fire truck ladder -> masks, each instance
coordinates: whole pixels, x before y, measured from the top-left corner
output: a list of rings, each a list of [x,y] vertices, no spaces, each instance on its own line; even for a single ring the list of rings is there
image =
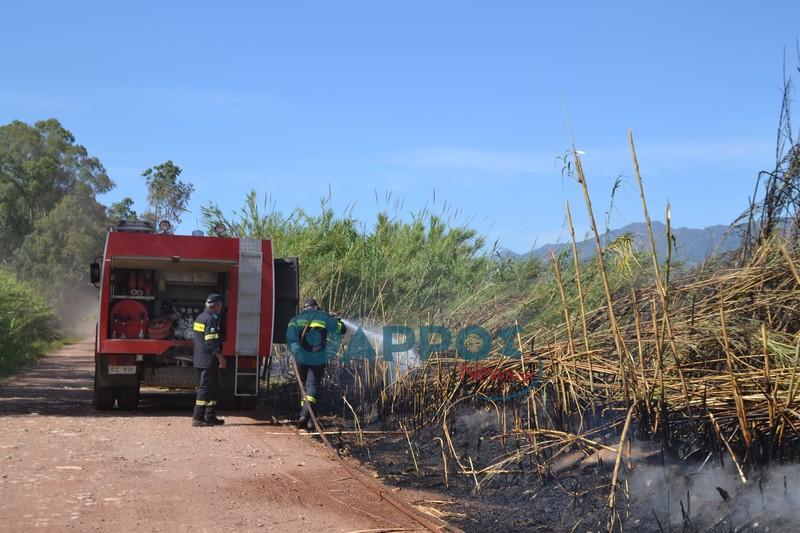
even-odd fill
[[[261,248],[261,241],[252,239],[240,239],[238,290],[237,301],[238,306],[237,313],[234,396],[257,396],[259,388],[259,362],[258,349],[260,332],[261,310],[261,288],[263,259]]]

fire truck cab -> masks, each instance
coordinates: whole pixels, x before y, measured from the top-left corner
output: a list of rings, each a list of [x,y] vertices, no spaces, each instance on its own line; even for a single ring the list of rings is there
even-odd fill
[[[207,236],[199,232],[187,236],[156,232],[151,224],[140,221],[121,221],[108,233],[103,258],[89,267],[91,280],[100,290],[95,349],[94,407],[101,410],[112,409],[115,404],[122,409],[135,409],[139,402],[140,387],[194,388],[198,376],[192,365],[194,318],[204,310],[205,300],[209,293],[221,294],[224,306],[221,319],[222,353],[227,359],[227,368],[220,371],[220,402],[223,408],[255,408],[259,387],[259,371],[271,352],[273,343],[283,343],[288,321],[297,313],[299,298],[299,267],[297,258],[273,258],[272,241],[224,237],[224,228],[217,228],[218,236]]]

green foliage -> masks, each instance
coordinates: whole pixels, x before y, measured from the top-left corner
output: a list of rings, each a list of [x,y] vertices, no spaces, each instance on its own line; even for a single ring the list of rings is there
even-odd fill
[[[56,338],[55,319],[52,308],[44,300],[38,291],[14,278],[9,272],[0,270],[0,302],[4,302],[0,309],[0,376],[13,372],[20,365],[30,362],[43,353]]]
[[[36,221],[33,231],[28,235],[14,255],[11,263],[20,278],[33,284],[47,297],[60,301],[73,294],[87,283],[87,267],[102,251],[106,235],[107,219],[105,208],[95,200],[94,195],[88,187],[79,187],[60,201],[48,214]]]
[[[162,220],[169,220],[175,228],[180,222],[182,215],[186,210],[189,199],[194,191],[192,183],[184,183],[178,179],[183,170],[170,160],[164,163],[145,170],[142,175],[145,179],[148,190],[147,198],[148,204],[148,210],[142,214],[143,218],[156,224]],[[128,209],[132,208],[132,201],[127,204]]]
[[[75,143],[75,138],[54,118],[29,125],[18,120],[0,127],[0,261],[6,261],[32,230],[37,220],[46,215],[67,195],[80,186],[88,188],[94,194],[106,192],[112,188],[113,184],[99,160],[89,155],[84,147]]]
[[[227,217],[215,203],[201,209],[209,233],[218,221],[227,225],[230,235],[272,239],[276,256],[298,256],[301,264],[301,290],[305,296],[316,296],[328,307],[350,317],[410,323],[433,322],[451,325],[474,323],[492,329],[517,323],[527,332],[563,324],[563,310],[552,264],[533,258],[522,260],[493,257],[487,252],[484,240],[472,229],[452,222],[452,217],[434,215],[427,211],[415,214],[406,222],[390,218],[385,212],[379,214],[373,227],[363,227],[348,213],[337,215],[325,199],[317,216],[298,209],[286,216],[265,199],[260,203],[255,192],[251,192],[240,210]],[[651,262],[641,260],[630,235],[623,235],[608,245],[603,254],[612,292],[623,293],[652,282]],[[579,262],[587,312],[603,307],[606,301],[596,258]],[[578,320],[580,306],[571,251],[566,250],[557,258],[573,322]]]
[[[484,251],[485,241],[471,228],[453,222],[453,214],[436,215],[426,210],[414,214],[408,222],[393,219],[385,212],[380,213],[372,229],[363,227],[348,213],[336,214],[329,204],[329,198],[322,200],[319,214],[313,215],[298,209],[287,215],[275,210],[266,199],[260,205],[255,192],[251,192],[240,210],[228,217],[213,203],[201,210],[209,231],[219,222],[225,223],[232,235],[272,239],[276,256],[297,256],[301,258],[301,282],[303,295],[314,296],[324,301],[326,306],[347,315],[399,321],[418,321],[422,318],[449,314],[450,307],[477,290],[497,273],[497,265]]]
[[[134,201],[130,197],[126,197],[119,201],[112,203],[108,210],[108,219],[111,224],[115,224],[121,220],[133,220],[137,218],[137,215],[134,209]]]
[[[641,266],[634,248],[634,240],[631,234],[625,233],[606,245],[606,251],[610,256],[611,263],[614,267],[614,271],[623,276],[633,276],[637,270],[637,268]]]

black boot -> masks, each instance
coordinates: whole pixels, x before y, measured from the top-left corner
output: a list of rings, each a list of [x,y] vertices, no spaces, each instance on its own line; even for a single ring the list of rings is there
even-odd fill
[[[308,422],[309,424],[308,409],[306,405],[303,401],[302,404],[302,408],[298,419],[296,425],[298,429],[306,429]]]
[[[215,410],[215,406],[207,406],[205,412],[205,422],[209,425],[213,426],[224,425],[225,421],[216,417]]]
[[[211,425],[205,419],[205,407],[203,406],[196,405],[194,411],[192,419],[192,427],[207,427]]]

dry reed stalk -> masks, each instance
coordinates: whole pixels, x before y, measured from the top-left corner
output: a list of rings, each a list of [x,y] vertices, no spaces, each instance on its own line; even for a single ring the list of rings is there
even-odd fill
[[[668,295],[667,291],[669,284],[667,273],[666,287],[662,283],[660,269],[658,262],[656,245],[649,213],[637,156],[633,139],[632,130],[629,130],[629,139],[637,182],[639,188],[644,217],[650,241],[655,277],[656,290],[660,297],[664,313],[663,317],[677,369],[681,380],[687,408],[690,419],[693,419],[691,404],[688,388],[681,364],[681,358],[675,340],[669,315]],[[667,232],[668,252],[671,252],[671,247],[669,225],[670,219],[668,207],[667,209],[667,220],[668,228]],[[670,261],[668,257],[667,264],[668,270]]]
[[[629,408],[616,452],[616,458],[612,477],[610,493],[608,500],[608,507],[613,510],[615,508],[616,500],[616,490],[618,481],[619,473],[623,451],[634,410],[637,404],[632,404]]]
[[[666,404],[666,392],[664,380],[663,357],[661,348],[662,344],[659,336],[659,332],[657,314],[657,305],[654,297],[651,301],[653,334],[654,340],[654,347],[656,354],[655,360],[656,364],[654,379],[654,393],[656,380],[658,379],[661,396],[659,400],[659,408],[657,411],[657,417],[660,416],[663,409]],[[657,418],[655,424],[656,424],[652,431],[656,432],[659,418]]]
[[[781,244],[780,248],[783,255],[786,260],[789,267],[798,285],[800,285],[800,274],[794,262],[785,245],[786,244]]]
[[[359,420],[357,415],[351,404],[350,404],[345,396],[342,397],[344,403],[350,410],[353,415],[354,419],[354,423],[358,437],[359,445],[363,447],[364,443],[363,434]]]
[[[645,408],[649,415],[650,411],[650,403],[651,401],[650,390],[646,376],[644,363],[645,355],[642,339],[641,330],[641,322],[639,308],[635,290],[632,288],[632,294],[634,319],[637,347],[639,358],[639,363],[640,379],[644,388],[643,395],[641,399],[645,400]]]
[[[404,433],[408,444],[410,453],[413,461],[416,473],[419,473],[419,466],[417,461],[416,456],[410,436],[408,431],[404,424],[401,421],[400,426]]]
[[[588,331],[588,326],[586,317],[585,300],[582,284],[580,264],[575,235],[574,227],[568,201],[566,204],[566,215],[571,239],[573,258],[573,264],[575,271],[575,276],[580,308],[584,346],[587,357],[589,368],[590,391],[594,394],[594,377],[592,355],[589,342]]]
[[[433,440],[439,441],[443,465],[444,480],[445,488],[449,488],[449,473],[448,468],[447,457],[444,448],[444,442],[442,438],[437,437]]]
[[[627,350],[619,328],[613,305],[613,300],[604,261],[604,252],[601,243],[594,215],[590,196],[588,186],[582,166],[580,156],[573,145],[573,153],[578,181],[582,188],[591,226],[595,241],[597,261],[600,272],[608,308],[608,313],[612,332],[620,364],[620,370],[627,395],[627,378],[625,370],[625,362]]]
[[[474,493],[476,493],[480,492],[480,484],[478,480],[477,476],[472,459],[473,458],[469,457],[468,458],[470,465],[470,472],[473,478],[475,484],[475,488]]]
[[[795,353],[795,357],[792,369],[791,377],[788,391],[788,396],[787,400],[786,407],[788,407],[793,403],[794,397],[796,393],[797,387],[795,381],[796,373],[797,375],[798,364],[800,361],[800,340],[798,340],[796,347]]]
[[[782,444],[786,423],[792,424],[782,412],[788,410],[794,399],[795,385],[795,379],[800,361],[800,340],[796,343],[795,355],[790,379],[786,393],[787,397],[786,401],[781,410],[781,422],[777,434],[777,442]],[[779,392],[776,390],[776,397]],[[778,388],[776,384],[776,389]]]
[[[639,189],[645,222],[647,228],[650,241],[655,279],[656,288],[659,294],[662,298],[666,295],[661,279],[660,266],[658,262],[655,240],[650,217],[647,206],[646,197],[641,176],[638,158],[635,148],[632,130],[629,129],[629,144],[631,149],[635,175]]]
[[[550,254],[553,267],[556,276],[556,280],[559,291],[567,332],[567,336],[568,350],[571,357],[575,358],[575,349],[573,343],[573,335],[569,311],[566,294],[562,280],[560,268],[556,257],[551,249]]]
[[[763,321],[761,324],[761,333],[764,362],[764,374],[766,394],[769,401],[769,423],[771,428],[774,427],[774,420],[775,416],[774,403],[775,399],[773,395],[770,370],[769,351],[766,325]]]
[[[736,407],[737,415],[745,444],[749,448],[751,444],[752,440],[748,424],[746,412],[740,389],[737,382],[733,367],[733,362],[729,342],[725,317],[724,308],[720,307],[721,330],[730,381]]]
[[[712,412],[709,411],[708,414],[717,437],[723,444],[729,453],[735,465],[741,481],[742,481],[742,484],[746,484],[746,478],[738,460],[729,443],[722,435],[718,424]]]
[[[527,367],[525,363],[525,352],[521,337],[519,324],[515,319],[515,328],[518,346],[520,353],[521,370],[524,372]],[[527,428],[531,430],[531,412],[530,403],[533,399],[534,393],[532,390],[526,395],[526,400]],[[533,353],[533,338],[531,341],[531,353]]]
[[[573,442],[579,442],[597,449],[602,449],[613,452],[617,452],[617,449],[606,445],[599,441],[590,439],[582,435],[553,430],[538,430],[527,432],[523,431],[519,433],[527,433],[533,436],[556,438]]]

